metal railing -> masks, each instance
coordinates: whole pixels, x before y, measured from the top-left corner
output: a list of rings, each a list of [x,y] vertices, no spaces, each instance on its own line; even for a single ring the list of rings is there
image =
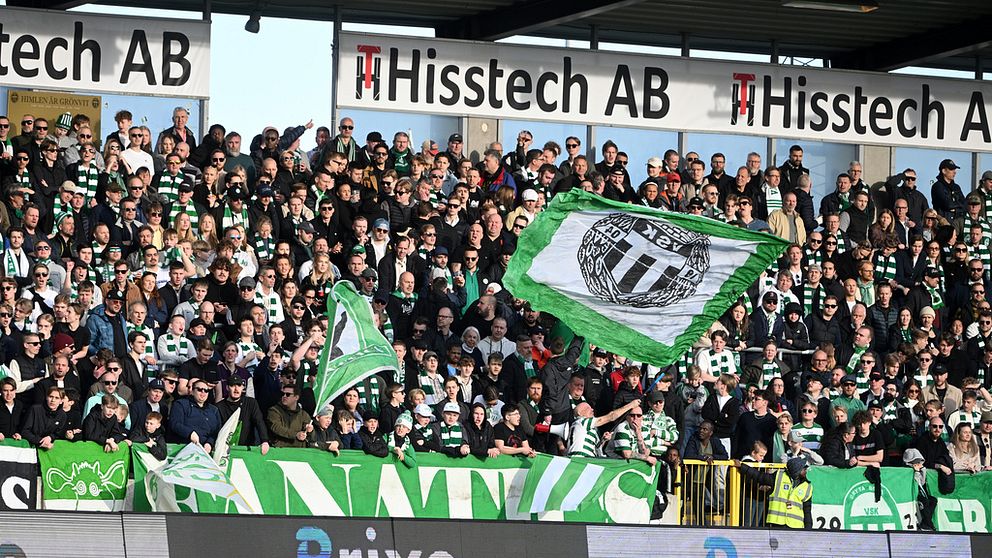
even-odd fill
[[[675,489],[675,499],[680,508],[679,523],[686,526],[740,526],[755,527],[764,526],[768,494],[771,489],[749,480],[743,476],[734,461],[726,460],[709,462],[701,460],[684,460],[680,472],[680,482]],[[748,463],[740,465],[771,470],[784,468],[783,464]]]

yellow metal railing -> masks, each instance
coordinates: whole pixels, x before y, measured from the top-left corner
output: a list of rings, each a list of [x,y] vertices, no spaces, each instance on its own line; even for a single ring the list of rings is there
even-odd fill
[[[760,526],[764,524],[767,495],[769,489],[746,479],[733,461],[720,461],[684,460],[675,490],[675,499],[679,506],[680,525]],[[783,464],[747,463],[741,467],[755,466],[766,470],[783,468]]]

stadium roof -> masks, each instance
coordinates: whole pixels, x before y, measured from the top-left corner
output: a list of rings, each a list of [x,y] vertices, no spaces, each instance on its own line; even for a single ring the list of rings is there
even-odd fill
[[[911,65],[974,72],[981,58],[992,58],[992,2],[985,0],[472,0],[377,0],[372,2],[329,0],[167,0],[6,0],[9,6],[62,9],[91,4],[203,12],[206,4],[213,13],[252,15],[267,17],[333,21],[336,6],[340,6],[342,22],[435,28],[438,37],[477,40],[492,40],[523,34],[563,39],[588,40],[595,25],[598,41],[680,48],[686,36],[691,49],[698,49],[826,59],[832,67],[877,71],[887,71]]]

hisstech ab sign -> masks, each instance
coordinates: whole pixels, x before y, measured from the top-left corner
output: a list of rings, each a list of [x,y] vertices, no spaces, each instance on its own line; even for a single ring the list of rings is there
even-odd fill
[[[975,81],[815,69],[742,62],[726,62],[593,51],[342,33],[338,53],[338,103],[339,107],[497,118],[509,118],[805,139],[985,151],[992,140],[986,96],[992,101],[992,87]]]

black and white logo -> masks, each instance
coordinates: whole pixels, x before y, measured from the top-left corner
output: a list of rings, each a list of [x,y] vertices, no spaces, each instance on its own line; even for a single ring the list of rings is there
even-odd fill
[[[664,307],[678,302],[694,294],[710,266],[710,239],[706,236],[659,220],[643,218],[624,213],[613,213],[596,222],[585,234],[577,253],[577,258],[585,284],[592,295],[609,302],[639,308]]]

